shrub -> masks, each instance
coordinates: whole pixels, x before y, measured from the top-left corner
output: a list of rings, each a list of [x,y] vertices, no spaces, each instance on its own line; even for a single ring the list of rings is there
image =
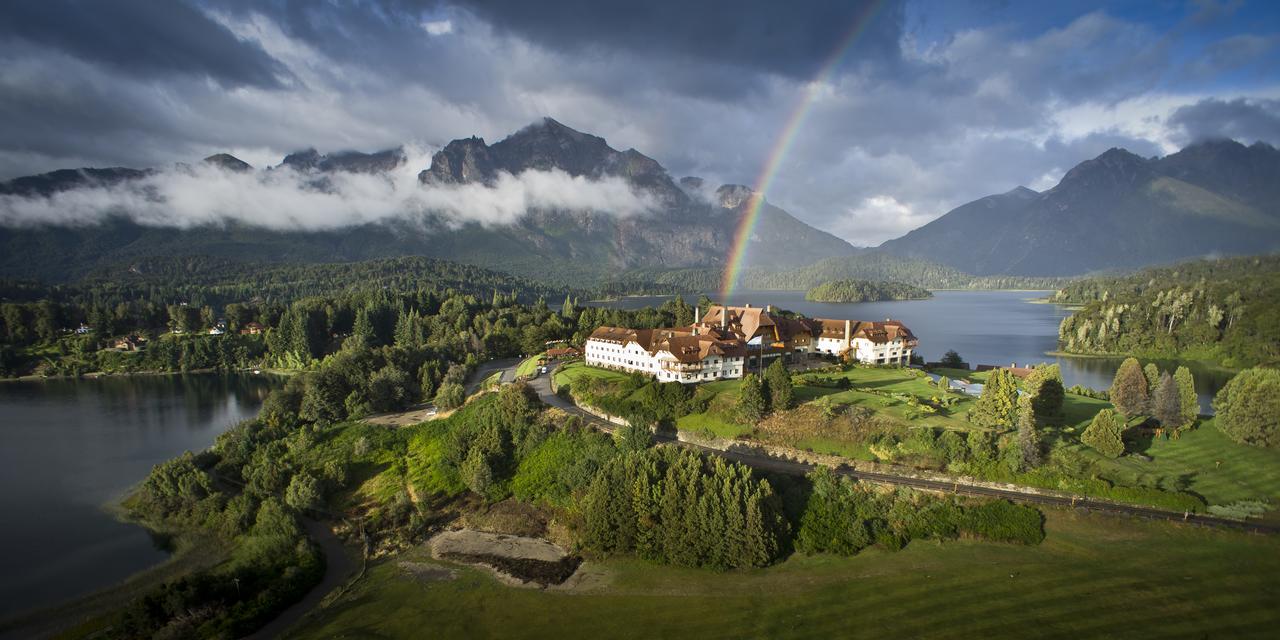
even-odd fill
[[[1125,449],[1122,436],[1126,423],[1123,416],[1110,409],[1101,409],[1081,436],[1081,441],[1105,456],[1112,458],[1118,457],[1124,453]]]
[[[1213,403],[1216,411],[1216,423],[1219,429],[1235,442],[1264,447],[1280,447],[1280,372],[1274,369],[1252,368],[1240,372],[1219,392]]]
[[[995,500],[965,508],[961,520],[961,529],[973,535],[994,541],[1015,543],[1031,545],[1040,543],[1044,539],[1043,516],[1037,509],[1028,506],[1015,504],[1006,500]]]

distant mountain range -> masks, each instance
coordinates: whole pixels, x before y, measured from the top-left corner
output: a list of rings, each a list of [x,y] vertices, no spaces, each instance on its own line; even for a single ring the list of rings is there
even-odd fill
[[[602,139],[545,118],[491,145],[476,137],[453,140],[417,173],[423,187],[494,186],[506,175],[557,170],[583,181],[620,180],[653,204],[649,213],[628,215],[599,210],[530,209],[510,224],[461,223],[428,213],[330,230],[270,230],[244,222],[221,222],[182,227],[138,223],[124,210],[93,224],[0,226],[0,276],[59,281],[77,278],[96,269],[165,256],[203,256],[247,262],[320,263],[418,255],[464,262],[562,285],[589,287],[606,280],[642,276],[653,282],[716,281],[753,194],[748,187],[730,184],[709,190],[699,177],[674,178],[656,161],[633,149],[618,151]],[[811,286],[820,279],[897,277],[922,286],[971,286],[1025,276],[1071,276],[1102,270],[1120,270],[1210,254],[1268,253],[1280,248],[1280,152],[1267,145],[1223,141],[1197,144],[1163,158],[1146,159],[1116,148],[1071,169],[1056,187],[1041,193],[1023,187],[968,203],[877,249],[858,249],[766,202],[747,251],[747,276],[757,285]],[[305,177],[305,188],[326,192],[341,173],[377,175],[417,170],[403,149],[325,154],[309,149],[290,154],[268,172],[292,169]],[[129,186],[159,173],[152,169],[109,168],[62,170],[0,183],[0,196],[39,198],[92,186]],[[234,175],[259,171],[230,154],[215,154],[202,161]]]
[[[630,268],[718,267],[725,262],[735,230],[746,211],[750,189],[726,184],[711,192],[703,191],[700,178],[673,179],[659,163],[633,149],[617,152],[603,138],[579,132],[547,117],[492,145],[474,137],[455,140],[433,156],[430,166],[422,170],[418,179],[427,185],[492,184],[502,172],[517,175],[530,170],[558,170],[585,179],[620,178],[658,205],[649,214],[621,216],[609,211],[530,210],[511,225],[451,224],[431,216],[360,225],[334,231],[275,231],[231,222],[179,228],[140,225],[123,214],[89,226],[32,226],[0,228],[0,275],[59,280],[76,277],[95,268],[152,256],[197,255],[267,262],[327,262],[413,255],[450,259],[567,284],[584,285]],[[848,255],[857,251],[848,242],[808,225],[766,202],[748,255],[750,265],[784,268],[801,266],[819,258]],[[327,189],[326,176],[338,172],[381,173],[402,167],[408,159],[400,149],[371,153],[348,152],[326,155],[310,149],[288,155],[279,166],[314,175],[315,189]],[[0,194],[39,197],[86,186],[123,184],[153,174],[150,170],[116,169],[64,170],[0,183]],[[228,171],[243,172],[253,168],[229,154],[216,154],[203,161]]]
[[[1069,170],[1058,185],[1040,194],[1023,186],[1003,194],[989,196],[961,206],[902,237],[882,243],[880,250],[900,256],[930,260],[976,275],[1065,276],[1101,270],[1128,269],[1206,255],[1268,253],[1280,250],[1280,151],[1262,142],[1246,147],[1231,140],[1198,143],[1163,158],[1146,159],[1116,147]]]

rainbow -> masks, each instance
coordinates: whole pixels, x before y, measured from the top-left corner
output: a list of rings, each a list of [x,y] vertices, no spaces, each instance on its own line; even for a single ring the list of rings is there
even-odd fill
[[[872,0],[866,4],[864,9],[856,16],[852,26],[820,68],[814,79],[807,83],[800,99],[783,126],[753,186],[753,192],[746,211],[735,232],[723,276],[720,302],[726,305],[741,274],[749,242],[759,218],[766,194],[795,141],[798,133],[823,87],[824,83],[865,29],[885,0]]]

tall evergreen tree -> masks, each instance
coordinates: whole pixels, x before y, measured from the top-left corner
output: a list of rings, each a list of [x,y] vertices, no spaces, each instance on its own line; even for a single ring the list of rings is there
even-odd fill
[[[989,374],[982,393],[969,414],[969,420],[977,425],[992,428],[1007,428],[1014,425],[1016,418],[1017,388],[1011,373],[1003,369],[995,369]]]
[[[1181,421],[1180,428],[1190,428],[1198,420],[1201,409],[1198,396],[1195,389],[1193,375],[1186,366],[1179,366],[1174,375],[1174,379],[1177,385],[1181,412]]]
[[[1024,471],[1039,466],[1042,461],[1042,441],[1037,426],[1035,413],[1032,399],[1030,395],[1024,395],[1018,399],[1018,442],[1021,455],[1021,466]]]
[[[1123,415],[1111,409],[1101,409],[1081,436],[1082,442],[1105,456],[1112,458],[1118,457],[1124,453],[1125,449],[1122,436],[1126,423]]]
[[[566,294],[561,310],[561,316],[565,318],[569,318],[573,317],[574,311],[574,305],[569,294]]]
[[[741,395],[739,409],[742,419],[753,424],[764,418],[768,410],[766,397],[761,379],[755,373],[749,373],[743,376],[741,384]]]
[[[1148,381],[1139,363],[1136,358],[1130,357],[1123,361],[1116,373],[1110,391],[1110,399],[1117,411],[1127,417],[1132,417],[1144,414],[1148,409],[1149,402]]]
[[[790,374],[783,363],[781,358],[777,358],[771,365],[767,367],[764,376],[770,400],[770,407],[772,411],[786,410],[792,407],[794,403],[794,389]]]
[[[1063,417],[1063,408],[1065,397],[1065,393],[1059,364],[1038,366],[1026,379],[1025,388],[1031,399],[1035,416],[1042,421],[1049,423],[1061,423]]]
[[[1161,373],[1157,365],[1153,362],[1149,362],[1143,368],[1143,374],[1147,381],[1148,398],[1154,397],[1156,391],[1160,384],[1161,377]]]
[[[1151,399],[1151,412],[1165,429],[1177,429],[1183,425],[1183,419],[1181,401],[1177,384],[1171,375],[1165,372],[1161,377],[1155,393]]]

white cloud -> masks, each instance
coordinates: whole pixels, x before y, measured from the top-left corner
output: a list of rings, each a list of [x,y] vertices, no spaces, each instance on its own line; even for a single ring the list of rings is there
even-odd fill
[[[509,225],[531,210],[591,211],[623,216],[641,214],[655,206],[648,195],[636,192],[623,179],[614,177],[597,180],[571,176],[562,171],[527,171],[517,175],[502,173],[493,184],[423,185],[417,180],[417,167],[424,166],[425,154],[413,154],[398,170],[385,174],[345,173],[300,173],[288,168],[238,173],[207,165],[174,167],[133,182],[68,190],[45,197],[0,196],[0,224],[17,226],[46,223],[73,225],[97,223],[107,216],[124,215],[144,225],[186,227],[230,221],[273,229],[328,229],[393,220],[419,220],[428,213],[455,225],[474,221],[486,225]]]
[[[432,36],[439,36],[449,34],[453,32],[453,24],[451,20],[428,21],[421,23],[422,29]]]

